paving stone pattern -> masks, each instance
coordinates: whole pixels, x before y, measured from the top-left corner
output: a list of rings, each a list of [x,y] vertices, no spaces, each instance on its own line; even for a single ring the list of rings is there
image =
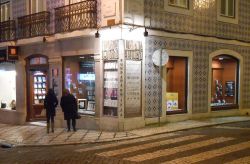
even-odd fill
[[[75,144],[88,143],[92,143],[107,142],[114,141],[125,140],[158,134],[171,132],[194,128],[209,126],[218,125],[226,123],[236,122],[243,121],[249,121],[250,117],[244,116],[239,116],[237,117],[231,117],[213,118],[198,120],[189,120],[180,122],[163,124],[160,126],[150,126],[140,129],[133,130],[124,132],[111,132],[94,130],[82,129],[78,129],[77,132],[68,132],[63,128],[56,128],[54,133],[46,134],[46,127],[30,125],[14,125],[0,124],[0,143],[6,143],[11,144],[17,146],[23,146],[54,145]]]
[[[218,163],[235,164],[243,163],[247,164],[250,163],[250,143],[249,139],[250,135],[250,121],[244,121],[246,122],[235,123],[191,130],[168,133],[161,134],[123,141],[103,143],[95,143],[79,145],[71,145],[43,147],[19,147],[7,150],[0,150],[0,163],[7,163],[38,164],[42,163],[51,164],[58,163],[62,164],[66,163],[75,164],[89,163],[94,164],[126,164],[135,163],[156,164],[160,163],[173,164],[197,163],[204,164]],[[71,135],[77,138],[79,134],[73,132]]]

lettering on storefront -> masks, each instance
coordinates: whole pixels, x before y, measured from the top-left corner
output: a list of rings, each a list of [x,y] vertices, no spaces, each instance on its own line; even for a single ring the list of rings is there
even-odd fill
[[[104,41],[103,44],[103,59],[110,60],[114,59],[118,59],[119,55],[119,40],[115,40],[113,41]]]
[[[143,53],[142,47],[142,43],[138,41],[128,41],[128,39],[125,43],[125,59],[140,60],[142,59]]]

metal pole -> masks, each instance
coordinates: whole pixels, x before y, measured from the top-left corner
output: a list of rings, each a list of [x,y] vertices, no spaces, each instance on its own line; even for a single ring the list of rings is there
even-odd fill
[[[162,61],[162,48],[160,51],[160,55],[159,62],[160,60],[159,65],[159,76],[160,74],[159,80],[160,78],[159,84],[160,88],[159,86],[160,90],[159,99],[159,103],[158,118],[158,124],[160,127],[160,121],[161,113],[162,99],[162,69],[161,71],[162,67],[161,69]]]
[[[70,26],[71,20],[70,22],[71,16],[71,0],[69,0],[69,11],[68,20],[69,18],[68,23],[68,30],[70,30]]]

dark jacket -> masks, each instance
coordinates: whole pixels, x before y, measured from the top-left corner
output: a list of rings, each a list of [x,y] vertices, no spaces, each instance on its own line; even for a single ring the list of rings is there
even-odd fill
[[[55,116],[56,112],[55,111],[56,106],[58,105],[58,101],[56,96],[53,94],[47,94],[44,101],[44,106],[46,110],[46,117],[51,116]]]
[[[69,94],[61,97],[60,105],[64,113],[64,118],[65,120],[72,119],[76,119],[77,115],[77,102],[75,98],[72,94]]]

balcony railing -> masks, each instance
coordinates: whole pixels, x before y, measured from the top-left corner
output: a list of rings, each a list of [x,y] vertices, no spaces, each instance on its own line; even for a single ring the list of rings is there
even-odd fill
[[[16,28],[15,21],[13,20],[7,20],[9,21],[0,22],[0,42],[9,41],[15,40],[16,38]]]
[[[55,31],[56,33],[65,32],[82,29],[89,28],[96,28],[97,26],[97,9],[96,0],[88,0],[80,2],[61,7],[55,9]]]
[[[30,37],[41,36],[49,34],[50,12],[45,11],[41,12],[24,16],[18,18],[18,38],[26,38]]]

